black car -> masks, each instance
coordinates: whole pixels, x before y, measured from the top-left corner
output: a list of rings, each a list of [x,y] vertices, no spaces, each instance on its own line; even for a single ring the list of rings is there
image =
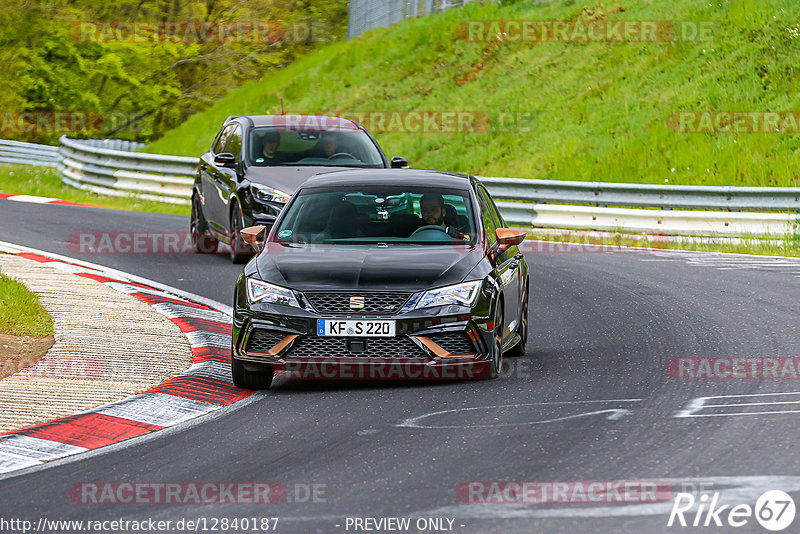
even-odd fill
[[[504,351],[520,356],[526,350],[529,268],[518,247],[526,232],[507,228],[486,189],[475,177],[440,172],[411,170],[356,170],[324,173],[311,178],[299,188],[264,239],[265,227],[244,228],[243,235],[250,245],[263,247],[259,255],[247,264],[235,287],[232,339],[232,374],[235,385],[251,389],[268,388],[277,372],[288,378],[493,378],[500,373]]]
[[[350,168],[401,168],[409,166],[405,158],[397,157],[388,160],[373,137],[358,123],[345,118],[307,115],[263,115],[228,117],[207,152],[200,157],[191,200],[191,232],[194,252],[215,253],[220,241],[228,245],[231,259],[235,263],[243,262],[253,254],[253,250],[242,242],[239,231],[244,227],[258,224],[270,227],[293,192],[310,176],[322,171]]]

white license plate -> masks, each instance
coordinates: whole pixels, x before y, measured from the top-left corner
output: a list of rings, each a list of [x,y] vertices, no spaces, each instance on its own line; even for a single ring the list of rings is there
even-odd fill
[[[325,320],[319,319],[317,325],[317,336],[363,337],[395,337],[396,322],[391,320],[335,320],[329,319]]]

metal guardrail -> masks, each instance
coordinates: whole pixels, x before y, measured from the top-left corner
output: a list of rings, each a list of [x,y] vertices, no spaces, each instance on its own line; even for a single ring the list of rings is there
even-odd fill
[[[797,232],[800,227],[800,188],[660,185],[601,182],[588,182],[486,177],[480,177],[482,181],[495,199],[508,224],[524,228],[558,228],[657,233],[672,235],[711,236],[783,236]],[[756,210],[760,213],[739,213]],[[789,211],[796,213],[768,213]]]
[[[525,229],[536,228],[581,230],[586,229],[616,232],[637,232],[705,237],[784,236],[790,233],[797,233],[800,220],[796,214],[778,213],[640,209],[618,208],[496,201],[498,208],[509,225]]]
[[[350,0],[348,11],[348,39],[352,39],[374,28],[390,26],[408,18],[418,17],[460,6],[474,0]]]
[[[800,188],[686,186],[635,184],[603,182],[577,182],[511,178],[481,177],[509,225],[525,228],[556,228],[657,233],[668,235],[713,236],[784,235],[797,232],[800,227]],[[108,195],[123,196],[132,195],[145,199],[188,205],[199,159],[134,152],[140,144],[117,140],[94,140],[82,141],[61,137],[61,148],[0,140],[0,162],[5,154],[16,163],[57,166],[66,184]]]
[[[119,150],[127,152],[134,152],[146,146],[146,144],[138,142],[120,139],[84,139],[79,141],[81,143],[88,146],[113,150]]]
[[[0,162],[16,164],[37,165],[42,166],[57,167],[59,159],[58,147],[7,140],[0,140]]]
[[[696,209],[746,211],[791,211],[800,212],[800,188],[775,187],[695,186],[673,185],[658,185],[627,183],[563,181],[509,178],[481,177],[481,181],[489,188],[493,196],[500,199],[544,203],[583,204],[597,206],[628,206],[670,209]]]
[[[59,151],[61,158],[58,167],[64,182],[75,187],[107,195],[122,196],[134,195],[139,198],[178,204],[189,204],[192,186],[199,161],[199,158],[172,156],[134,152],[135,144],[124,145],[130,150],[104,148],[97,143],[74,140],[63,136],[60,140],[62,145]]]

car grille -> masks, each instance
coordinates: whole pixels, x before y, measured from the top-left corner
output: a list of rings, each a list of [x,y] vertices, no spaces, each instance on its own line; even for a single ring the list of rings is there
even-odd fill
[[[406,336],[402,336],[390,338],[341,338],[307,335],[297,340],[285,355],[287,358],[296,357],[355,357],[412,358],[427,357],[427,353]],[[350,352],[347,347],[347,340],[362,339],[366,342],[366,350],[362,352]]]
[[[363,292],[355,290],[351,292],[308,292],[304,293],[306,297],[315,310],[320,313],[339,314],[392,314],[397,312],[410,297],[413,293],[403,292]],[[350,307],[350,297],[364,297],[364,308],[354,309]]]
[[[450,332],[448,333],[434,334],[426,336],[451,354],[473,354],[476,352],[473,343],[468,337],[465,332]]]
[[[249,336],[246,348],[246,352],[266,352],[287,336],[287,334],[264,330],[256,329]]]

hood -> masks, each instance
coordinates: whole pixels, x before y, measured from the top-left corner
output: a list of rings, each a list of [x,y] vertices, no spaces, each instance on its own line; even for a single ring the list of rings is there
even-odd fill
[[[343,289],[398,290],[418,291],[461,282],[484,257],[478,247],[442,245],[392,245],[385,247],[369,245],[288,245],[271,242],[257,258],[258,275],[265,281],[300,290],[326,289],[331,290]]]
[[[268,186],[282,191],[291,195],[310,177],[318,173],[350,169],[349,167],[305,166],[275,166],[269,167],[251,166],[247,168],[246,177],[250,182]]]

